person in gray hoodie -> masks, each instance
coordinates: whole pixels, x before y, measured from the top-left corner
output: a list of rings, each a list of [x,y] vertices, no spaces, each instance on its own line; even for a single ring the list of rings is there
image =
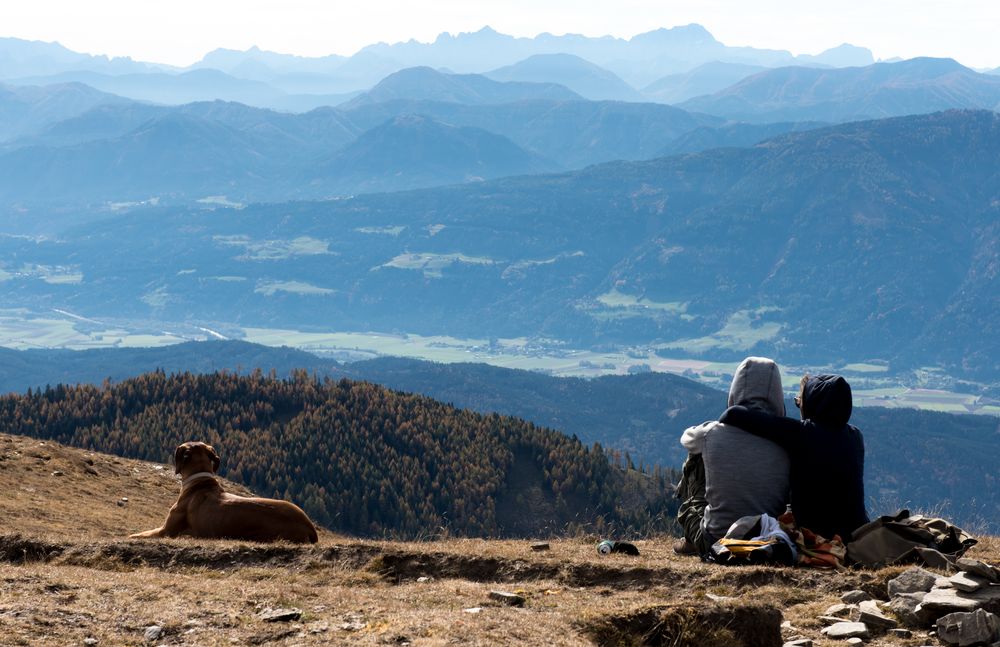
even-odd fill
[[[684,532],[684,539],[674,544],[674,551],[684,554],[707,554],[709,547],[726,533],[732,523],[744,516],[766,513],[776,518],[784,512],[789,499],[789,478],[790,466],[788,454],[777,444],[745,432],[740,428],[714,421],[685,429],[680,442],[689,452],[676,493],[682,502],[678,511],[678,521]],[[728,406],[739,405],[776,416],[783,416],[785,411],[780,372],[775,362],[767,358],[747,357],[737,368],[729,391]]]

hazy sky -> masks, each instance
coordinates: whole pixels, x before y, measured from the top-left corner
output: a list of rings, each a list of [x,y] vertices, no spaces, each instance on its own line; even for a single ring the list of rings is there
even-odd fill
[[[789,50],[796,54],[815,53],[846,42],[871,48],[877,58],[928,56],[952,57],[972,67],[1000,67],[1000,0],[420,0],[0,0],[0,36],[59,42],[72,50],[180,65],[191,64],[216,47],[245,49],[255,44],[263,49],[302,55],[351,54],[366,44],[414,39],[430,42],[440,32],[474,31],[488,24],[499,32],[531,37],[542,32],[628,37],[657,28],[700,22],[724,44]]]

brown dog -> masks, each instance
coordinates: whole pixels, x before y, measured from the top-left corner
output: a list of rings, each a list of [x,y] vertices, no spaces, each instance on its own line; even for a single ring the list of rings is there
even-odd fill
[[[298,543],[316,543],[318,539],[316,528],[304,511],[290,502],[274,499],[242,497],[224,492],[215,475],[221,460],[213,447],[201,442],[187,442],[177,447],[175,454],[175,472],[183,476],[181,494],[170,510],[162,527],[131,535],[130,538],[174,537],[182,535],[204,538],[236,539],[263,542],[283,540]]]

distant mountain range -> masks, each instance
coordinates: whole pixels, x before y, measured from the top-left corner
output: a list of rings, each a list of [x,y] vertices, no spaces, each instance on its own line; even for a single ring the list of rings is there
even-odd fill
[[[50,85],[45,87],[0,85],[0,142],[28,133],[33,133],[47,126],[81,114],[100,106],[129,104],[128,100],[96,90],[88,86],[76,83]]]
[[[837,122],[924,113],[954,108],[1000,110],[1000,79],[990,75],[980,74],[949,59],[918,58],[896,63],[880,63],[864,67],[833,69],[786,67],[758,73],[714,94],[691,99],[680,104],[687,110],[712,114],[730,119],[760,123],[804,120]]]
[[[341,103],[401,69],[424,66],[459,73],[498,73],[498,80],[539,80],[568,86],[587,98],[641,101],[644,96],[635,90],[667,75],[683,73],[711,61],[768,67],[798,64],[814,66],[866,65],[874,61],[869,50],[846,45],[812,56],[793,56],[786,51],[724,46],[699,24],[652,31],[629,39],[542,34],[534,38],[518,38],[500,34],[487,27],[475,33],[442,34],[432,43],[372,44],[350,57],[334,55],[312,58],[263,51],[255,47],[242,51],[219,49],[210,53],[188,69],[74,53],[55,43],[39,43],[10,38],[0,39],[0,80],[23,85],[42,85],[74,81],[133,99],[175,105],[196,101],[225,100],[274,109],[300,111]]]
[[[343,105],[342,109],[349,110],[396,100],[433,101],[466,105],[499,104],[538,99],[559,101],[583,99],[579,95],[556,83],[498,81],[479,74],[446,74],[427,67],[406,68],[388,76],[371,89]]]
[[[641,89],[648,99],[663,103],[677,104],[692,98],[714,93],[729,87],[748,77],[770,69],[762,66],[713,61],[699,66],[689,71],[664,77]]]
[[[486,76],[499,81],[512,81],[560,84],[589,100],[611,100],[640,102],[647,101],[646,97],[613,73],[581,58],[570,54],[537,54],[517,63],[488,72]]]
[[[642,344],[674,358],[679,355],[731,361],[754,351],[803,365],[825,365],[882,359],[897,371],[937,365],[951,375],[991,382],[1000,378],[1000,336],[995,315],[1000,307],[990,268],[1000,243],[994,222],[1000,184],[1000,115],[987,111],[952,112],[849,124],[785,135],[747,148],[732,148],[642,162],[611,162],[572,173],[494,180],[455,187],[318,202],[250,206],[240,211],[169,208],[136,211],[100,223],[83,223],[50,239],[0,238],[6,307],[63,308],[87,317],[188,321],[195,312],[202,321],[297,329],[384,330],[474,338],[529,336],[563,340],[577,346]],[[249,152],[248,137],[235,133],[231,144]],[[34,176],[25,170],[17,182],[32,183]],[[146,172],[122,167],[127,178]],[[12,163],[3,173],[22,172]],[[152,145],[155,129],[143,137]]]

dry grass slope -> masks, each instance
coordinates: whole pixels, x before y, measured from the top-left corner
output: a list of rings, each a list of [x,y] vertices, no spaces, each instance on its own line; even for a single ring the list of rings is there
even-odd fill
[[[781,645],[780,619],[791,621],[797,633],[820,641],[818,615],[844,591],[859,588],[884,596],[885,582],[903,569],[895,568],[839,574],[788,568],[724,568],[674,556],[667,537],[639,542],[641,557],[596,554],[592,536],[554,541],[547,552],[533,552],[524,541],[446,540],[418,543],[356,541],[324,532],[318,546],[265,545],[189,540],[129,541],[126,534],[158,525],[177,492],[178,483],[170,467],[90,453],[21,437],[0,436],[0,514],[0,645],[16,645],[109,645],[142,644],[147,626],[164,628],[157,645],[260,645],[360,644],[379,645],[515,644],[564,645],[593,644],[729,645],[751,647]],[[290,622],[266,622],[261,614],[275,608],[298,608],[302,616]],[[996,563],[1000,554],[999,542],[988,538],[969,555]],[[524,607],[506,606],[489,599],[490,590],[517,592],[526,599]],[[911,639],[880,637],[867,644],[909,647],[935,642],[919,635]]]

